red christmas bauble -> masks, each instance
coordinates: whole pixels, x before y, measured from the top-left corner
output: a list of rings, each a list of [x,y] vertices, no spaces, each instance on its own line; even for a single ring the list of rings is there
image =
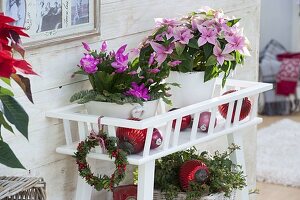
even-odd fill
[[[189,115],[182,117],[182,118],[180,130],[181,131],[182,131],[190,127],[190,126],[192,119],[191,115]],[[173,128],[177,127],[176,126],[176,121],[178,120],[173,120],[172,125]],[[169,111],[172,111],[177,109],[179,108],[174,108]]]
[[[137,186],[135,185],[125,185],[123,186],[119,186],[114,188],[113,191],[113,200],[136,200],[137,198]]]
[[[181,188],[185,191],[187,191],[191,182],[196,182],[200,184],[203,184],[207,182],[209,178],[209,171],[208,167],[204,163],[199,160],[190,160],[183,163],[183,164],[180,168],[179,175]]]
[[[211,114],[211,112],[202,112],[200,115],[199,119],[198,128],[203,132],[208,132],[210,120]],[[214,127],[216,127],[217,123],[217,119],[215,119],[215,122]]]
[[[116,136],[118,137],[119,141],[119,147],[125,151],[129,154],[133,154],[140,153],[144,148],[147,133],[147,129],[143,129],[143,130],[127,128],[119,127],[116,132]],[[159,130],[155,128],[154,127],[150,149],[154,149],[158,147],[162,144],[163,139],[161,134]],[[130,120],[133,120],[140,121],[140,119],[134,118],[130,118]]]
[[[246,96],[243,100],[240,114],[239,119],[240,121],[246,118],[249,114],[251,110],[251,102]],[[229,104],[228,102],[227,104],[223,104],[218,106],[218,109],[223,118],[225,118],[226,120]],[[237,101],[235,101],[233,110],[232,115],[231,121],[233,124],[236,109],[237,103]],[[226,92],[223,95],[229,94],[230,93],[238,91],[236,90],[230,90]]]
[[[147,133],[147,129],[140,130],[138,129],[134,129],[128,128],[118,127],[116,131],[116,135],[119,140],[119,147],[125,151],[129,154],[135,154],[140,152],[143,151]],[[129,120],[134,120],[138,121],[141,119],[132,118]]]
[[[163,138],[159,130],[155,128],[153,131],[152,140],[151,139],[151,144],[150,148],[153,149],[157,148],[158,147],[162,144]]]

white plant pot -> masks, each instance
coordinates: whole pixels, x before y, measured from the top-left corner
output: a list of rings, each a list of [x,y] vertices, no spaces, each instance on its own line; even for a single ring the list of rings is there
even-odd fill
[[[155,100],[151,101],[148,101],[141,105],[137,103],[132,104],[128,103],[122,105],[114,103],[107,102],[103,102],[91,101],[85,104],[88,114],[100,116],[110,117],[117,118],[127,119],[132,117],[136,118],[143,119],[151,117],[155,115],[157,110],[159,100]]]
[[[216,79],[213,79],[206,82],[204,82],[204,72],[192,72],[184,73],[173,71],[171,71],[170,75],[167,79],[166,82],[171,83],[178,83],[181,87],[171,86],[171,90],[170,92],[172,96],[171,97],[173,108],[179,108],[183,107],[203,101],[210,99],[212,96],[214,91],[215,83]]]

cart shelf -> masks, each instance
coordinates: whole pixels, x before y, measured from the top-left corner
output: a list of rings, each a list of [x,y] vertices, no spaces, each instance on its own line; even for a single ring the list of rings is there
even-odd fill
[[[132,120],[103,117],[101,120],[102,125],[105,125],[110,136],[115,136],[117,127],[123,127],[137,129],[147,129],[147,135],[143,152],[142,153],[128,156],[128,163],[139,166],[138,200],[151,200],[153,195],[153,188],[149,185],[153,185],[154,179],[155,160],[170,154],[217,138],[226,135],[228,139],[228,144],[235,143],[242,147],[242,137],[239,131],[248,127],[254,126],[263,121],[256,116],[258,98],[259,94],[272,88],[272,84],[245,81],[235,80],[228,80],[225,87],[221,88],[221,80],[217,80],[215,90],[218,94],[214,98],[195,104],[169,112],[165,112],[163,101],[160,103],[158,115],[139,121],[132,121]],[[74,155],[78,142],[85,139],[91,129],[96,129],[99,116],[93,115],[88,115],[84,105],[71,105],[47,112],[45,116],[60,119],[63,121],[66,145],[57,148],[56,151],[61,154]],[[211,111],[211,115],[209,128],[207,134],[198,130],[198,124],[200,113],[205,111]],[[77,200],[88,199],[91,194],[91,187],[85,184],[83,180],[79,178],[78,183],[76,197]],[[239,115],[241,111],[242,103],[245,97],[250,98],[252,105],[250,115],[242,121],[239,121]],[[154,128],[159,129],[163,136],[163,143],[159,148],[150,150],[151,140]],[[181,120],[185,115],[190,115],[194,118],[191,128],[180,132]],[[245,172],[245,165],[243,148],[233,155],[233,161],[242,166]],[[94,159],[112,161],[107,154],[98,151],[89,154],[88,157]],[[223,119],[218,112],[218,106],[229,103],[227,118]],[[242,191],[242,200],[248,199],[248,187]],[[223,96],[219,95],[230,89],[236,89],[237,91]],[[235,116],[232,124],[231,117],[236,103]],[[172,127],[173,119],[177,122],[174,129]],[[77,123],[77,129],[70,125],[73,123]],[[216,127],[213,126],[216,118],[218,122]]]

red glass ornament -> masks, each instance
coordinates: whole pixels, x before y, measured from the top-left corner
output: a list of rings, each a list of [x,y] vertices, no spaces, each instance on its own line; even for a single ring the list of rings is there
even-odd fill
[[[209,178],[209,171],[208,167],[204,163],[199,160],[190,160],[183,163],[183,164],[180,168],[179,175],[181,188],[185,191],[187,191],[191,182],[196,182],[200,184],[203,184],[207,182]]]
[[[137,186],[135,185],[126,185],[124,186],[119,186],[114,188],[113,191],[113,200],[136,200],[137,198]]]
[[[249,98],[245,97],[243,100],[240,114],[239,118],[239,122],[240,121],[246,118],[249,114],[251,110],[251,100],[250,102]],[[226,120],[229,104],[228,102],[227,104],[223,104],[218,106],[218,109],[223,118],[225,118]],[[237,101],[235,101],[233,110],[232,115],[231,121],[233,124],[236,109],[237,103]],[[238,91],[236,90],[230,90],[226,92],[223,95],[229,94],[230,93]]]
[[[191,115],[189,115],[182,117],[182,118],[180,130],[181,131],[182,131],[190,127],[190,126],[192,119]],[[176,120],[173,120],[172,125],[172,126],[175,130],[176,124]],[[174,108],[169,111],[172,111],[177,109],[179,108]]]
[[[159,130],[155,128],[153,131],[152,139],[150,148],[153,149],[157,148],[158,147],[162,144],[163,138]]]
[[[136,154],[141,152],[144,148],[147,133],[147,129],[140,130],[138,129],[134,129],[128,128],[118,127],[116,131],[116,136],[118,137],[119,141],[119,147],[125,151],[129,154]],[[150,148],[153,149],[159,147],[161,144],[163,139],[158,129],[154,128],[153,131],[152,139]],[[130,120],[140,121],[140,119],[134,118],[130,118]]]
[[[199,119],[198,128],[201,128],[199,129],[203,132],[208,132],[210,120],[211,114],[211,112],[202,112],[200,115]],[[215,122],[214,127],[216,127],[217,123],[217,119],[215,119]]]

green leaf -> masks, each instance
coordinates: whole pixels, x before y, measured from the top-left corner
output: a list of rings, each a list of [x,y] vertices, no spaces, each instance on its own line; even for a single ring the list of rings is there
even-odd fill
[[[206,66],[212,66],[217,64],[217,61],[216,56],[212,55],[211,55],[207,61],[205,65]]]
[[[0,112],[0,124],[4,126],[3,127],[13,133],[14,133],[13,129],[12,128],[8,123],[4,117],[2,112]]]
[[[175,45],[176,51],[178,55],[181,55],[185,48],[185,45],[182,44],[178,42],[176,42]]]
[[[11,86],[11,84],[10,79],[2,77],[0,79],[5,83],[10,86]]]
[[[209,43],[206,43],[203,47],[204,51],[204,55],[207,60],[212,54],[213,50],[213,45]]]
[[[12,97],[7,95],[2,95],[4,96],[0,96],[1,101],[2,101],[4,109],[4,114],[7,120],[12,124],[14,124],[18,131],[20,131],[28,140],[28,128],[29,118],[26,112],[18,102]]]
[[[13,92],[6,88],[0,86],[0,95],[5,95],[14,96]]]
[[[20,162],[11,149],[8,144],[0,140],[0,163],[8,167],[14,168],[18,168],[25,169],[25,168]]]
[[[196,39],[194,38],[193,38],[189,41],[188,46],[192,48],[199,49],[198,43]]]
[[[241,20],[241,18],[236,19],[230,20],[227,22],[227,24],[230,28],[231,27],[233,26]]]

